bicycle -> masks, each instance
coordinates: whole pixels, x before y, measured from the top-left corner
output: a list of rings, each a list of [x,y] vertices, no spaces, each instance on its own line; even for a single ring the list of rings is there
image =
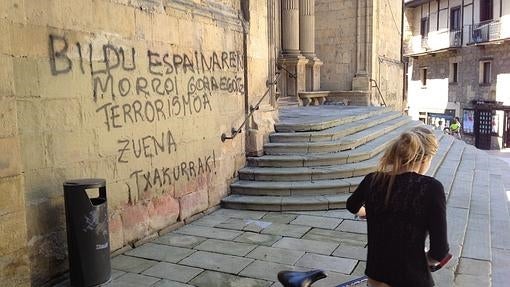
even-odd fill
[[[317,269],[318,270],[307,271],[309,272],[289,271],[280,271],[278,274],[278,279],[281,284],[285,287],[309,287],[315,282],[322,279],[327,277],[325,271]],[[335,287],[346,287],[365,286],[368,280],[368,276],[361,276],[361,277],[342,283]],[[436,264],[429,266],[431,272],[435,272],[439,270],[449,262],[452,257],[452,254],[448,254],[445,258]]]

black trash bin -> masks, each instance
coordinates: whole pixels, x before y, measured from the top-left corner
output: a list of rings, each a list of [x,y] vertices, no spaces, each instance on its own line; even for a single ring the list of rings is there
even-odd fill
[[[79,179],[66,181],[63,186],[64,190],[69,265],[70,271],[70,280],[71,286],[81,287],[98,286],[109,282],[111,277],[110,251],[109,238],[107,204],[106,187],[106,183],[104,179]],[[99,196],[96,198],[89,198],[86,189],[99,189]]]

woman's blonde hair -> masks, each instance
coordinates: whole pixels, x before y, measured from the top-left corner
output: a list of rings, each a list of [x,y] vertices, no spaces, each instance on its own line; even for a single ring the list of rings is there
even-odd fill
[[[387,184],[387,190],[385,199],[385,203],[387,206],[390,196],[391,190],[395,180],[396,175],[401,171],[408,168],[412,169],[428,158],[433,156],[437,151],[438,147],[438,143],[436,138],[432,131],[422,126],[414,128],[407,132],[402,133],[386,150],[379,162],[378,168],[378,172],[375,178],[374,182]]]

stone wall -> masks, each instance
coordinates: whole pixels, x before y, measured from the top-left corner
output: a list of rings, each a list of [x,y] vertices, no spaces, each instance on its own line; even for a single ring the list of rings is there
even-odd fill
[[[0,4],[0,31],[2,35],[0,39],[0,194],[2,198],[0,202],[0,281],[2,286],[30,286],[28,255],[26,244],[27,240],[26,227],[24,181],[22,170],[20,146],[20,134],[18,130],[16,93],[14,81],[12,50],[13,46],[7,32],[10,28],[6,19],[12,15],[13,11],[5,9]]]
[[[404,68],[401,59],[401,44],[402,14],[403,10],[401,1],[392,1],[381,0],[374,1],[373,38],[374,46],[373,51],[372,78],[376,81],[385,100],[387,105],[392,107],[397,110],[402,110],[403,96],[403,76]],[[377,98],[378,91],[374,90],[375,98]]]
[[[0,210],[2,218],[2,242],[16,242],[1,251],[11,254],[29,249],[30,267],[22,256],[2,263],[2,273],[31,269],[31,281],[36,287],[67,269],[64,207],[62,185],[66,179],[98,177],[106,179],[110,220],[110,242],[112,251],[147,237],[219,204],[236,172],[245,162],[245,139],[242,135],[223,144],[219,136],[242,122],[248,103],[253,103],[263,94],[268,73],[267,46],[261,41],[266,30],[266,2],[251,1],[249,16],[255,22],[245,26],[247,44],[244,52],[241,5],[239,0],[104,0],[88,1],[76,0],[58,1],[42,0],[22,2],[4,0],[0,6],[2,38],[1,46],[2,82],[12,85],[0,92],[2,122],[0,139],[8,152],[6,165],[0,163],[0,184],[10,187],[1,189],[15,202]],[[20,282],[28,272],[17,272],[12,286],[21,286]],[[270,124],[259,124],[260,134],[267,134]],[[247,82],[244,77],[245,69],[251,71]],[[268,109],[269,116],[275,111]]]
[[[324,63],[321,69],[321,90],[346,91],[359,88],[353,86],[353,78],[360,76],[364,91],[370,89],[369,79],[375,79],[388,105],[400,110],[402,105],[403,81],[403,65],[400,58],[400,35],[402,16],[402,4],[398,1],[374,0],[343,0],[316,0],[316,49],[317,55]],[[373,96],[371,104],[380,105],[378,90],[372,89]]]
[[[316,54],[324,63],[321,69],[321,90],[339,90],[348,91],[352,89],[352,79],[356,72],[356,61],[357,39],[356,29],[357,23],[357,0],[316,0],[315,8],[316,30],[315,36],[316,48]]]

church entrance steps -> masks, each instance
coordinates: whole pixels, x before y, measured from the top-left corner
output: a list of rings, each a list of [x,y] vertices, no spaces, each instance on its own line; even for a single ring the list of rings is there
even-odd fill
[[[283,155],[266,155],[259,157],[248,157],[248,166],[267,167],[295,167],[318,166],[323,166],[359,162],[370,159],[385,149],[388,144],[397,136],[404,131],[405,131],[419,124],[416,122],[410,122],[394,130],[380,136],[354,149],[331,153],[314,153]]]
[[[382,113],[379,110],[377,113],[373,112],[366,115],[367,117],[333,127],[321,131],[305,132],[277,132],[270,135],[270,142],[274,143],[305,142],[312,142],[329,141],[338,139],[365,129],[382,123],[401,116],[401,113],[391,111]]]
[[[356,106],[320,105],[320,106],[295,108],[280,110],[280,121],[275,124],[275,131],[280,132],[296,132],[319,131],[369,117],[370,116],[390,111],[390,109],[376,107]]]
[[[399,117],[362,130],[342,138],[330,141],[314,142],[279,143],[269,143],[264,145],[264,153],[268,155],[302,154],[307,153],[329,153],[342,151],[352,149],[362,145],[376,138],[411,122],[410,118],[402,116]]]

